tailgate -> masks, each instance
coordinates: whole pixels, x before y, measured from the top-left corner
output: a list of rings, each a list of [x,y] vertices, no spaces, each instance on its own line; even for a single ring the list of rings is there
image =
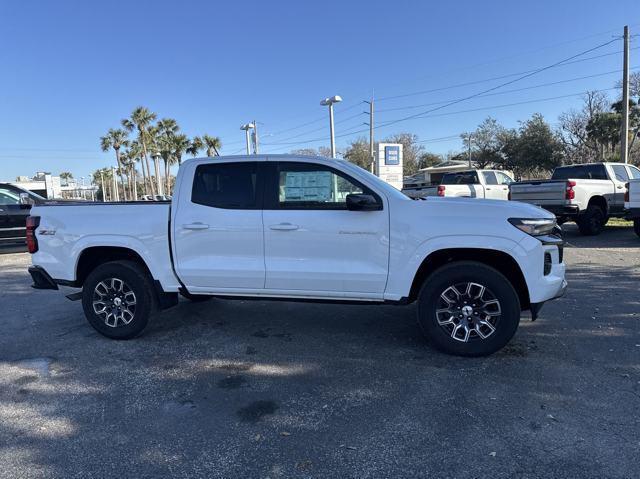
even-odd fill
[[[524,202],[541,206],[548,205],[557,205],[566,203],[567,182],[564,180],[546,180],[542,181],[520,182],[510,184],[510,196],[511,200]]]

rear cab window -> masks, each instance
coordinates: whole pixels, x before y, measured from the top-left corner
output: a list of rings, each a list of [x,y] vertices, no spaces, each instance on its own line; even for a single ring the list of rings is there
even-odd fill
[[[612,169],[614,173],[615,177],[616,180],[620,182],[624,182],[628,181],[629,177],[626,169],[625,166],[621,165],[612,165]]]
[[[628,165],[630,173],[630,177],[633,179],[640,179],[640,169],[637,168],[637,167],[630,165]]]
[[[557,167],[554,171],[551,179],[556,180],[581,179],[588,179],[605,180],[609,179],[604,164],[588,164],[586,165],[575,165],[563,167]]]
[[[477,173],[474,171],[463,171],[465,172],[451,173],[447,173],[443,176],[442,181],[442,185],[454,185],[458,184],[462,185],[475,184],[479,184],[480,182]]]
[[[490,185],[497,185],[498,183],[497,178],[495,173],[491,171],[483,171],[482,174],[484,176],[485,184]]]

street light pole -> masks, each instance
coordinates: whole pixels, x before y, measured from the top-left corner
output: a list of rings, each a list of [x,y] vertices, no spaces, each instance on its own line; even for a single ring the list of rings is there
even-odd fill
[[[259,151],[259,147],[258,128],[257,123],[254,119],[253,125],[254,145],[254,154],[258,155]]]
[[[331,144],[331,157],[334,158],[336,157],[335,142],[334,121],[333,104],[343,101],[339,95],[335,95],[334,97],[326,98],[320,102],[320,105],[325,106],[329,106],[330,146]]]
[[[241,126],[240,129],[245,131],[246,143],[246,154],[249,155],[251,154],[250,141],[250,135],[249,130],[255,127],[253,126],[256,126],[252,123],[248,123]]]

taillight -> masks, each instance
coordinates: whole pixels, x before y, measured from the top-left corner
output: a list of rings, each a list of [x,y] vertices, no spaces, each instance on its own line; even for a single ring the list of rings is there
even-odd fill
[[[437,196],[444,197],[445,195],[445,189],[446,189],[444,185],[439,185],[437,189]]]
[[[630,198],[629,187],[630,187],[629,183],[626,183],[625,185],[624,202],[626,203],[630,202]]]
[[[29,253],[33,254],[38,251],[38,244],[35,232],[40,223],[40,216],[28,216],[26,220],[26,242],[28,249]]]
[[[566,195],[565,197],[567,200],[571,200],[575,199],[575,192],[573,189],[576,185],[576,181],[567,181],[566,188]]]

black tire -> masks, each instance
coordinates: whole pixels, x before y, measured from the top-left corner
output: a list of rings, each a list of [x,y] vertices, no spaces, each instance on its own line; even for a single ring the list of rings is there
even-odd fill
[[[640,218],[636,219],[634,219],[634,224],[633,222],[635,234],[636,233],[640,238]]]
[[[85,315],[91,326],[104,336],[114,339],[130,339],[140,334],[148,324],[150,316],[156,308],[156,304],[152,281],[148,274],[139,264],[129,261],[114,261],[100,265],[89,274],[83,285],[83,291],[82,302]],[[98,309],[106,309],[98,315]],[[115,278],[115,284],[110,281]],[[94,300],[97,304],[94,309]]]
[[[210,295],[194,294],[184,290],[180,290],[180,295],[189,300],[193,302],[202,302],[210,300],[213,296]]]
[[[567,222],[567,218],[565,217],[558,217],[557,220],[557,224],[560,226]]]
[[[510,281],[498,271],[484,264],[470,261],[458,261],[439,268],[430,275],[422,286],[418,298],[418,322],[427,339],[438,349],[449,354],[472,357],[489,355],[503,348],[511,339],[518,328],[521,312],[519,297]],[[443,294],[451,299],[450,287],[473,284],[486,287],[479,297],[473,298],[481,290],[476,286],[471,287],[468,296],[470,312],[466,310],[463,318],[462,310],[468,306],[452,306],[443,299]],[[469,333],[464,333],[466,340],[454,338],[454,330],[463,332],[463,328],[470,329],[471,321],[475,321],[473,328]],[[465,304],[466,295],[460,295],[455,303]],[[443,312],[443,304],[459,314]],[[484,303],[491,302],[498,300],[497,308],[495,303],[490,306]],[[493,332],[486,325],[487,321],[494,328]],[[441,325],[447,321],[453,321],[456,323]]]
[[[604,228],[606,217],[605,213],[601,207],[596,205],[591,204],[584,213],[577,218],[576,222],[578,226],[580,233],[587,236],[592,236],[600,234]]]

